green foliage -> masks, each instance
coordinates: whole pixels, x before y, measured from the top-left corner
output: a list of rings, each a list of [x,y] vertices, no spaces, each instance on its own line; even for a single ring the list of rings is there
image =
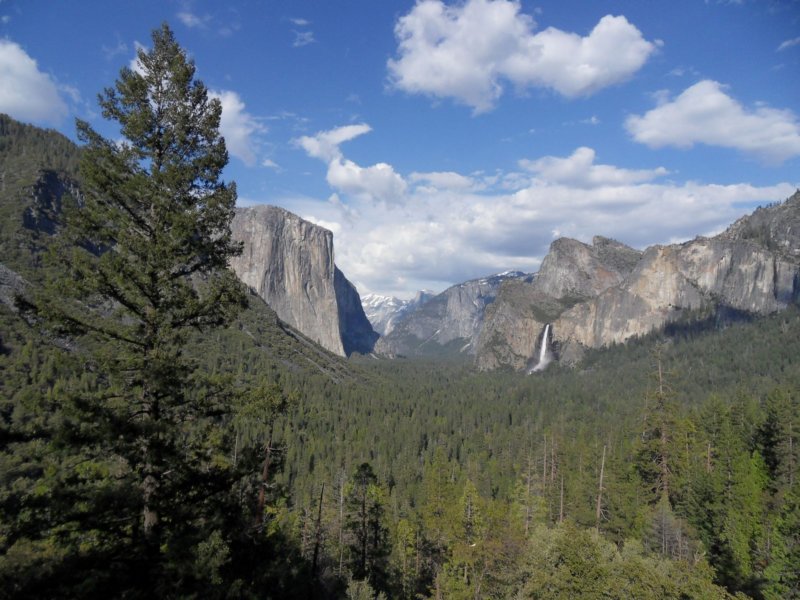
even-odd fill
[[[349,537],[349,545],[351,571],[355,579],[368,581],[372,588],[380,590],[386,587],[386,558],[389,553],[388,531],[384,522],[385,504],[385,492],[379,484],[376,476],[368,463],[362,463],[356,470],[351,479],[345,502],[346,517],[345,530]]]
[[[262,433],[286,407],[286,399],[266,383],[244,392],[232,376],[207,373],[186,349],[195,334],[228,325],[245,303],[243,287],[227,269],[228,259],[240,250],[229,235],[236,189],[219,180],[228,156],[218,130],[221,106],[194,77],[194,68],[166,26],[153,33],[153,50],[139,52],[140,73],[124,68],[114,88],[107,89],[99,100],[105,117],[116,120],[125,139],[121,145],[102,138],[85,123],[78,123],[81,140],[81,198],[64,199],[63,221],[50,242],[48,280],[37,291],[28,323],[46,325],[43,335],[19,330],[29,341],[3,361],[0,514],[0,580],[9,596],[170,596],[200,593],[207,597],[249,593],[269,581],[277,589],[292,587],[291,574],[303,569],[303,561],[291,553],[278,531],[251,530],[254,514],[264,513],[264,477],[258,479]],[[271,559],[270,566],[242,579],[240,567],[255,572],[247,558],[253,553]],[[293,568],[281,569],[274,549],[284,547]]]
[[[567,598],[593,599],[606,598],[656,600],[692,598],[721,599],[733,598],[725,590],[710,583],[708,567],[702,563],[691,564],[687,562],[656,558],[643,552],[641,546],[635,542],[628,542],[619,550],[594,532],[578,529],[570,524],[551,529],[540,526],[536,528],[521,569],[520,586],[514,598],[554,599]]]

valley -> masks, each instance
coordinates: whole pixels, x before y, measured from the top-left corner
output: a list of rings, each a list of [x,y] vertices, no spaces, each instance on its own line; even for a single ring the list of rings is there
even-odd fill
[[[362,296],[337,261],[334,231],[277,205],[237,206],[237,184],[223,180],[229,148],[220,132],[224,101],[194,78],[195,66],[165,23],[99,99],[103,117],[116,123],[126,140],[107,139],[87,121],[77,120],[79,145],[61,134],[0,114],[0,598],[83,597],[402,599],[540,598],[755,599],[800,598],[800,192],[744,215],[719,233],[638,249],[599,234],[587,242],[555,234],[540,264],[472,278],[406,299],[374,293]],[[297,141],[309,154],[329,160],[329,180],[359,174],[356,164],[344,159],[337,145],[370,129],[352,124],[340,132]],[[456,173],[417,174],[410,179],[464,186]],[[640,172],[609,172],[609,167],[594,172],[596,177],[650,178]],[[368,172],[377,179],[392,174],[383,162]]]

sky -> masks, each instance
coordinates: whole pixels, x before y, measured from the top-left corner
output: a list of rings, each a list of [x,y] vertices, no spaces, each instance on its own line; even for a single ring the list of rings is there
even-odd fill
[[[197,76],[223,104],[221,129],[231,157],[224,178],[237,183],[238,205],[276,204],[333,231],[336,263],[361,292],[411,298],[418,289],[440,291],[458,282],[508,270],[536,271],[552,240],[566,235],[588,243],[598,234],[641,248],[715,234],[757,206],[784,200],[800,186],[800,0],[674,0],[667,2],[632,0],[298,0],[286,1],[136,0],[0,0],[0,110],[19,120],[56,129],[75,141],[75,118],[83,119],[112,140],[118,133],[98,111],[97,94],[114,83],[122,68],[135,66],[136,49],[149,47],[152,31],[166,21],[197,66]]]

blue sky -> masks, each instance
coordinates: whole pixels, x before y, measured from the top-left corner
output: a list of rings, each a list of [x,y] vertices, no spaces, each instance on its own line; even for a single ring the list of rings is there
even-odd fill
[[[599,233],[641,248],[715,233],[757,205],[785,199],[800,185],[800,1],[631,1],[389,0],[243,1],[88,1],[0,0],[0,110],[21,120],[58,129],[74,139],[76,117],[86,119],[110,138],[116,134],[97,112],[96,94],[115,80],[121,67],[133,65],[137,46],[148,47],[151,31],[166,20],[196,63],[198,76],[223,103],[223,130],[231,156],[225,178],[237,181],[240,205],[278,204],[334,231],[337,264],[361,291],[410,297],[418,289],[442,290],[450,284],[508,269],[535,271],[553,238],[565,235],[587,241]]]

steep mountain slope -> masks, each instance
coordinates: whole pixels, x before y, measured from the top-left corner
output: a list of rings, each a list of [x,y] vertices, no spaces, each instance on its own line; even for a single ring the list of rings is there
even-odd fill
[[[60,209],[63,196],[68,193],[78,195],[77,174],[80,149],[58,132],[43,129],[17,122],[6,115],[0,113],[0,262],[26,278],[35,279],[39,273],[37,256],[42,247],[43,240],[55,231],[54,217]]]
[[[424,303],[436,295],[432,292],[425,290],[417,293],[412,300],[404,300],[394,297],[375,294],[366,294],[361,300],[366,315],[376,332],[383,336],[388,335],[398,323]]]
[[[591,245],[564,238],[554,241],[535,278],[531,281],[510,281],[502,284],[496,301],[487,312],[485,325],[477,343],[476,362],[480,369],[491,369],[506,365],[516,369],[527,368],[532,357],[538,354],[537,344],[546,324],[552,321],[573,305],[587,301],[622,281],[634,267],[640,256],[640,252],[613,240],[596,235]]]
[[[49,274],[42,253],[52,235],[58,235],[57,224],[64,195],[80,196],[77,167],[81,150],[61,134],[17,122],[4,115],[0,115],[0,352],[12,351],[39,335],[19,314],[15,305],[17,296],[33,291]],[[351,369],[345,361],[317,345],[314,341],[280,320],[278,316],[259,296],[252,294],[249,299],[249,306],[229,329],[219,334],[223,341],[213,342],[199,338],[192,342],[199,355],[212,360],[216,355],[232,351],[252,352],[255,360],[279,370],[320,372],[337,380],[349,378]],[[341,284],[343,301],[353,297],[354,291]]]
[[[800,192],[783,202],[760,210],[741,219],[720,235],[667,246],[654,246],[641,253],[616,243],[595,239],[594,249],[573,240],[558,240],[554,242],[535,282],[527,286],[505,284],[491,309],[478,346],[477,364],[482,370],[506,366],[524,369],[536,351],[536,345],[546,323],[552,323],[552,337],[563,359],[571,362],[581,355],[581,348],[605,346],[645,334],[666,324],[698,314],[733,312],[760,315],[781,310],[800,301]]]
[[[391,357],[395,356],[434,355],[443,353],[474,353],[474,346],[482,328],[486,309],[494,300],[502,282],[524,278],[525,274],[518,272],[508,272],[488,277],[469,281],[453,286],[420,305],[406,316],[389,334],[379,340],[375,347],[376,352]]]
[[[306,221],[284,209],[272,205],[237,209],[231,226],[234,239],[243,243],[243,253],[231,261],[231,267],[238,277],[265,300],[276,312],[279,317],[330,351],[342,356],[357,352],[370,352],[377,337],[365,315],[357,291],[334,264],[333,235],[330,231]]]

